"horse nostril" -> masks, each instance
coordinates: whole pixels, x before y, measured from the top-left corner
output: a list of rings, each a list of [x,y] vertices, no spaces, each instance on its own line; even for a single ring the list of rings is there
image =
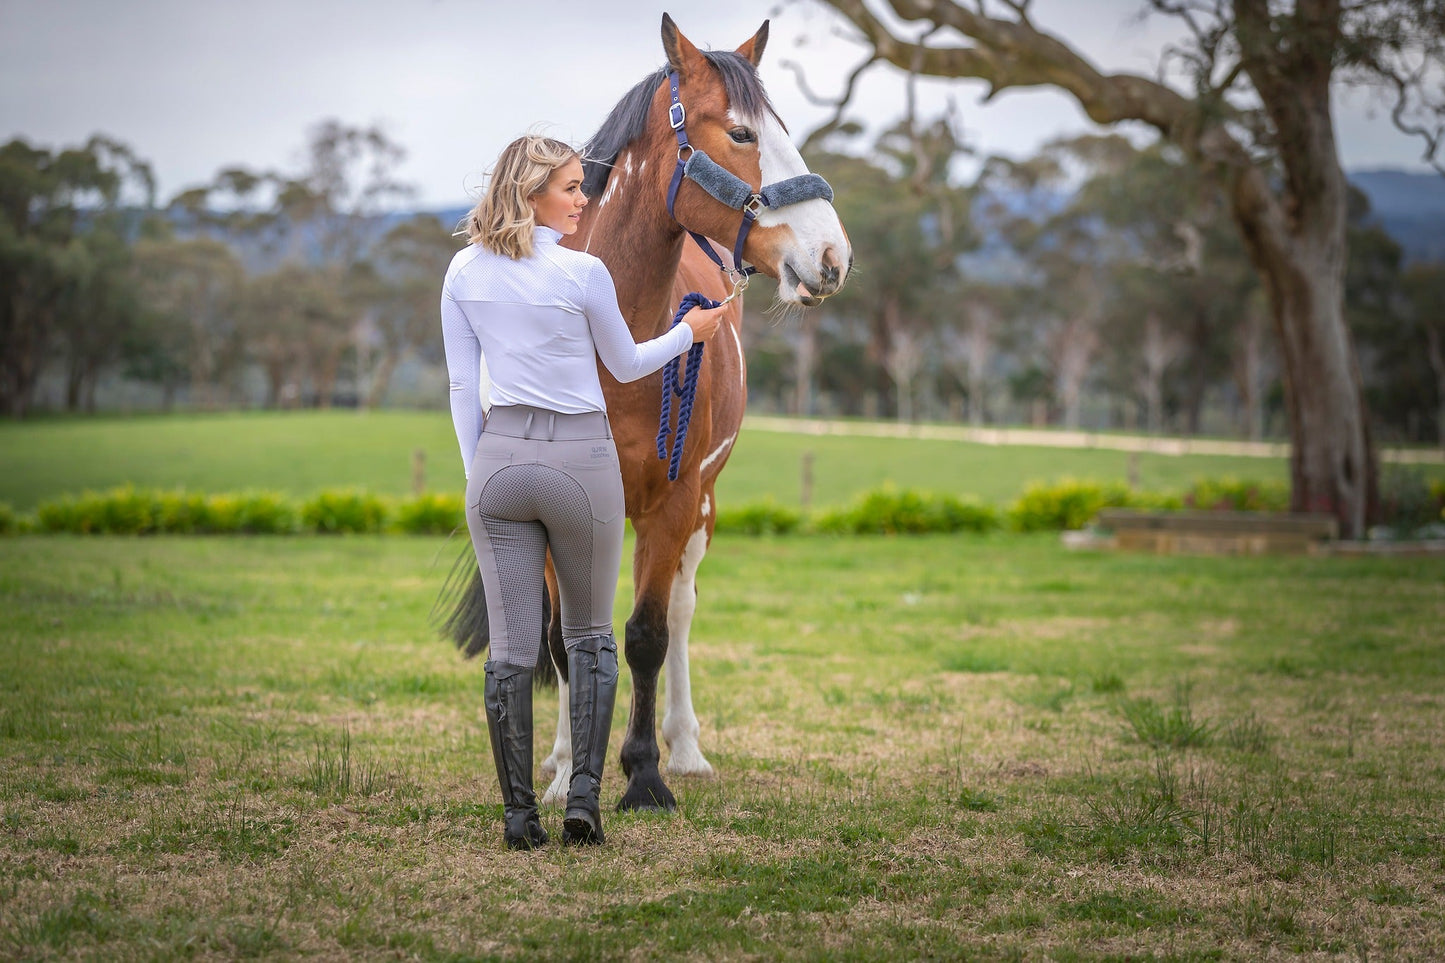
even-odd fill
[[[838,267],[832,265],[823,268],[822,272],[822,279],[827,286],[836,286],[838,282],[840,271]]]

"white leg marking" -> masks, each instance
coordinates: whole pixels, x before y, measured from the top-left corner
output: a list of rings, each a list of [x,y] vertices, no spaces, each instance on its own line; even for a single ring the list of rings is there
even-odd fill
[[[710,775],[714,771],[698,747],[699,726],[691,700],[688,654],[688,636],[696,605],[695,574],[707,548],[706,529],[694,533],[685,548],[679,570],[674,577],[668,613],[669,642],[665,662],[666,684],[666,707],[662,725],[663,736],[670,750],[667,772],[674,775]]]
[[[559,706],[557,732],[552,752],[541,765],[541,773],[544,778],[550,775],[555,776],[541,799],[543,805],[560,804],[565,801],[570,785],[573,758],[571,741],[568,684],[559,680],[558,693]]]
[[[724,454],[735,441],[737,436],[736,433],[727,439],[704,459],[700,467],[700,471],[706,471],[711,464]],[[703,514],[705,517],[708,511],[704,509]]]
[[[707,518],[711,512],[710,496],[705,495],[701,504],[700,513],[703,518]]]

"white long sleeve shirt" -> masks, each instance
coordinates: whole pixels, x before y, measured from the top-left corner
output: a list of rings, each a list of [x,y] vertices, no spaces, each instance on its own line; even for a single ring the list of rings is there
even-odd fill
[[[541,226],[534,228],[534,251],[531,257],[516,261],[473,243],[455,255],[446,273],[441,300],[443,336],[450,383],[451,409],[464,467],[468,471],[481,432],[480,367],[484,355],[490,379],[489,400],[492,405],[529,405],[567,414],[606,410],[596,365],[598,356],[617,380],[627,383],[650,374],[692,346],[694,333],[684,322],[657,338],[637,345],[621,314],[610,273],[596,256],[560,247],[561,233]]]

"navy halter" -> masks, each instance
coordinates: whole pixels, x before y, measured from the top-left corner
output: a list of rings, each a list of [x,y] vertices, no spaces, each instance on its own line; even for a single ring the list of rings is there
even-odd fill
[[[682,180],[687,176],[718,201],[743,213],[743,221],[732,251],[733,269],[724,264],[706,237],[684,227],[701,249],[732,281],[733,293],[723,302],[714,301],[695,291],[685,296],[671,323],[676,326],[694,305],[709,309],[725,304],[747,287],[747,280],[757,269],[743,263],[743,246],[761,207],[775,208],[814,199],[833,200],[833,191],[823,177],[811,172],[765,186],[756,192],[741,178],[717,164],[702,151],[690,146],[685,129],[686,111],[679,99],[679,78],[676,71],[669,72],[671,100],[668,120],[678,139],[677,163],[667,192],[667,211],[675,221],[674,204]],[[668,480],[676,481],[693,408],[704,345],[698,341],[688,350],[686,366],[680,373],[680,358],[674,358],[664,366],[663,395],[656,443],[658,458],[669,461]],[[672,424],[672,401],[675,395],[679,400],[676,429]]]
[[[733,268],[726,266],[706,238],[690,229],[684,228],[709,258],[733,280],[735,293],[745,287],[747,278],[756,272],[756,268],[743,263],[743,249],[748,235],[762,207],[775,208],[814,199],[833,201],[833,191],[824,178],[814,173],[799,175],[763,187],[756,192],[743,180],[719,165],[689,143],[685,129],[686,111],[679,98],[679,75],[674,69],[668,76],[670,91],[669,123],[676,135],[678,146],[677,162],[667,194],[667,211],[676,220],[673,206],[683,178],[689,177],[711,196],[733,209],[742,211],[743,220],[732,251]]]

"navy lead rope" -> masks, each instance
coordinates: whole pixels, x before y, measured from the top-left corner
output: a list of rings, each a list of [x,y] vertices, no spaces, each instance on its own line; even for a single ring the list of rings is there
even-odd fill
[[[681,357],[675,357],[663,367],[663,390],[660,423],[656,440],[658,459],[669,459],[668,480],[675,481],[678,477],[683,449],[693,409],[704,346],[702,342],[696,342],[688,351],[686,366],[681,383],[678,377]],[[675,327],[693,307],[700,306],[706,309],[718,308],[721,303],[710,299],[697,292],[691,292],[683,298],[671,324]],[[680,399],[675,439],[669,456],[667,439],[672,430],[671,408],[674,395]]]

